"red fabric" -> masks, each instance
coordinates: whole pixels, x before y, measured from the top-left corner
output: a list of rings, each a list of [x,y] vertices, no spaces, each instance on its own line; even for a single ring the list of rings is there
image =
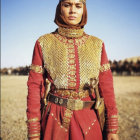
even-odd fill
[[[51,107],[49,115],[47,117],[47,114],[44,115],[42,120],[42,124],[43,140],[93,140],[94,137],[94,140],[102,140],[102,135],[101,131],[100,126],[95,113],[93,109],[86,109],[78,111],[74,111],[71,120],[70,124],[70,128],[67,133],[66,131],[65,133],[65,129],[60,127],[59,122],[62,122],[64,116],[65,108],[52,103],[48,103],[51,104]],[[88,97],[83,100],[87,101],[91,100],[90,97]],[[95,122],[93,126],[92,125],[93,121],[94,122],[95,119]],[[53,112],[54,116],[51,115]],[[89,131],[89,127],[91,128]],[[47,106],[46,111],[48,108]],[[85,133],[88,132],[87,134]]]
[[[28,120],[35,118],[39,118],[37,119],[40,120],[33,123],[28,123],[28,133],[30,134],[34,134],[34,129],[37,129],[37,132],[41,133],[40,132],[40,123],[41,115],[40,111],[41,105],[40,103],[41,97],[44,92],[43,89],[44,91],[44,79],[42,74],[36,73],[32,71],[30,71],[29,74],[28,83],[27,81],[28,88],[27,105],[27,116]],[[33,56],[32,60],[32,64],[36,65],[43,66],[43,59],[42,54],[38,41],[37,41],[34,48]]]
[[[28,119],[37,118],[35,117],[39,118],[39,121],[35,123],[40,126],[41,125],[41,129],[43,140],[78,140],[76,139],[83,140],[102,140],[102,135],[98,120],[97,119],[96,115],[93,109],[86,109],[79,111],[73,111],[73,113],[70,124],[70,129],[66,133],[65,129],[60,127],[60,125],[62,122],[64,116],[65,108],[57,105],[49,103],[49,104],[43,117],[42,120],[41,119],[41,115],[40,111],[41,107],[41,100],[43,96],[44,90],[44,81],[46,77],[50,77],[49,78],[53,84],[53,82],[49,74],[44,74],[44,75],[30,71],[28,81],[27,83],[28,87],[27,108],[27,115]],[[106,108],[107,112],[107,116],[109,119],[109,116],[117,114],[117,110],[115,100],[112,75],[110,70],[109,70],[105,72],[100,72],[99,79],[99,86],[101,90],[101,94],[104,98]],[[43,68],[43,60],[41,48],[38,41],[37,41],[35,45],[32,62],[32,64],[42,66]],[[101,60],[101,65],[108,63],[107,55],[106,54],[104,44],[103,45]],[[88,97],[82,100],[87,101],[92,100],[90,99],[92,98]],[[50,104],[50,111],[47,115],[47,111]],[[31,130],[33,126],[29,126],[29,130]],[[93,98],[95,98],[95,94],[93,94]],[[114,128],[111,126],[109,126],[109,128]],[[94,125],[91,124],[94,122]],[[51,115],[53,112],[53,116]],[[41,124],[40,124],[40,120],[41,120]]]
[[[115,119],[110,118],[110,116],[115,115],[119,114],[118,113],[118,111],[116,105],[114,90],[113,85],[113,79],[112,75],[111,70],[106,70],[108,71],[100,72],[99,77],[99,86],[101,95],[104,99],[106,109],[107,121],[106,120],[107,125],[107,129],[114,129],[114,127],[117,129],[118,127],[118,119],[114,120]],[[109,63],[105,49],[105,46],[103,42],[102,54],[101,59],[101,66],[105,65],[103,64],[107,64]],[[109,122],[112,123],[116,123],[116,126],[113,126],[112,126],[108,124]],[[116,133],[116,131],[112,132],[115,133]]]
[[[77,78],[76,82],[77,80],[76,85],[76,91],[77,93],[80,85],[80,78],[79,69],[79,65],[78,52],[78,48],[76,47],[79,47],[75,45],[74,47],[75,49],[75,57],[76,71],[76,80]]]

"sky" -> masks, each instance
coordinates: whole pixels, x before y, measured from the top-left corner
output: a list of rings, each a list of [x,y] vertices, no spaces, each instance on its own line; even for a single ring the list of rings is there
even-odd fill
[[[57,28],[57,25],[54,23],[55,11],[59,0],[1,0],[1,68],[8,67],[16,67],[30,65],[32,59],[33,49],[36,41],[40,36],[53,31]],[[108,57],[111,60],[120,60],[131,57],[140,56],[140,0],[87,0],[88,20],[84,30],[87,34],[95,36],[103,40],[104,41]]]

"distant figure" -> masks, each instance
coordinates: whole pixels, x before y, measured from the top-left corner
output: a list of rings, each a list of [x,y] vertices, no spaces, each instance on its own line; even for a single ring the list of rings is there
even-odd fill
[[[119,140],[118,135],[118,113],[116,105],[113,87],[113,81],[109,63],[105,49],[105,46],[102,40],[94,36],[89,35],[84,32],[84,27],[87,22],[87,17],[86,0],[60,0],[56,10],[55,22],[58,26],[58,29],[52,33],[41,36],[36,42],[34,49],[32,61],[30,68],[29,76],[27,84],[28,84],[27,111],[28,138],[31,140],[97,140],[103,140],[104,134],[106,134],[106,140]],[[105,133],[103,133],[94,107],[96,102],[97,97],[90,82],[94,77],[97,81],[99,78],[98,88],[99,86],[100,95],[104,100],[106,112],[106,120],[104,129]]]

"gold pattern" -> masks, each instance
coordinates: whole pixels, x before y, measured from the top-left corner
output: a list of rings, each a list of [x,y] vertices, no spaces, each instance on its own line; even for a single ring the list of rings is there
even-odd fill
[[[77,98],[81,99],[89,96],[89,94],[88,90],[83,90],[80,92],[73,91],[69,90],[56,90],[55,93],[57,93],[60,97],[67,96],[69,98]]]
[[[91,124],[91,127],[90,125],[85,133],[86,136],[94,125],[96,121],[95,119]]]
[[[100,68],[101,55],[102,47],[102,41],[96,37],[85,35],[83,37],[75,39],[68,39],[56,33],[57,34],[48,34],[41,37],[38,40],[40,43],[42,49],[44,62],[44,66],[52,78],[57,89],[74,89],[76,85],[76,67],[75,63],[69,62],[69,54],[71,53],[74,55],[71,57],[75,57],[75,52],[74,47],[76,44],[78,51],[78,58],[74,58],[79,60],[80,87],[79,90],[83,89],[85,82],[88,82],[91,77],[98,77]]]
[[[38,134],[29,134],[28,137],[35,137],[40,136],[40,133],[36,133]]]
[[[60,27],[58,29],[58,33],[63,36],[71,38],[79,37],[83,36],[84,28],[80,29],[73,29]]]
[[[68,45],[68,88],[73,89],[71,88],[75,89],[76,87],[76,70],[75,55],[75,50],[74,45]],[[69,51],[70,50],[72,51]]]
[[[68,109],[66,109],[64,115],[62,123],[62,126],[66,128],[67,129],[69,129],[70,122],[71,116],[72,118],[73,111],[72,111]]]
[[[54,117],[55,121],[57,121],[57,122],[60,127],[60,128],[65,129],[65,132],[68,132],[67,128],[63,127],[63,125],[61,125],[61,123],[56,119],[58,118],[55,118],[53,113],[51,113],[51,116]]]
[[[101,73],[102,72],[110,70],[110,64],[108,62],[107,64],[103,64],[100,69]]]
[[[64,37],[56,33],[56,34],[53,35],[60,41],[60,42],[62,46],[62,43],[66,45],[67,47],[67,45],[71,45],[71,46],[73,49],[72,45],[80,46],[84,45],[87,40],[89,36],[89,35],[86,34],[79,38],[71,39],[66,38],[68,37]],[[70,48],[68,51],[73,52]]]
[[[78,99],[74,100],[76,99],[69,99],[67,103],[67,108],[71,110],[82,110],[84,105],[84,102],[82,100]]]
[[[43,74],[44,72],[44,68],[43,70],[42,66],[32,64],[30,67],[31,70],[37,73],[39,73]]]
[[[116,133],[120,133],[119,132],[118,128],[114,129],[107,129],[107,132],[110,132],[117,131],[114,133],[118,134]]]
[[[40,120],[37,118],[33,118],[26,121],[28,122],[26,123],[37,122]]]
[[[80,46],[78,46],[79,61],[80,71],[80,89],[82,89],[84,84],[85,84],[86,81],[89,85],[90,84],[90,80],[88,80],[92,77],[94,77],[98,78],[99,74],[101,58],[102,45],[102,41],[99,39],[95,37],[91,36],[90,36],[84,45]]]
[[[118,115],[112,115],[107,118],[118,118]]]

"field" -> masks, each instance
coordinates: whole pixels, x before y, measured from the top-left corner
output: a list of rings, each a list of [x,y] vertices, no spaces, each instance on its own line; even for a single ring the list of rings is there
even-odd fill
[[[26,84],[28,77],[26,76],[2,76],[1,79],[1,139],[4,140],[27,140],[26,115],[26,106],[27,88]],[[117,105],[119,112],[119,134],[120,140],[140,140],[140,87],[140,77],[114,77],[114,84],[116,100],[117,101]]]

